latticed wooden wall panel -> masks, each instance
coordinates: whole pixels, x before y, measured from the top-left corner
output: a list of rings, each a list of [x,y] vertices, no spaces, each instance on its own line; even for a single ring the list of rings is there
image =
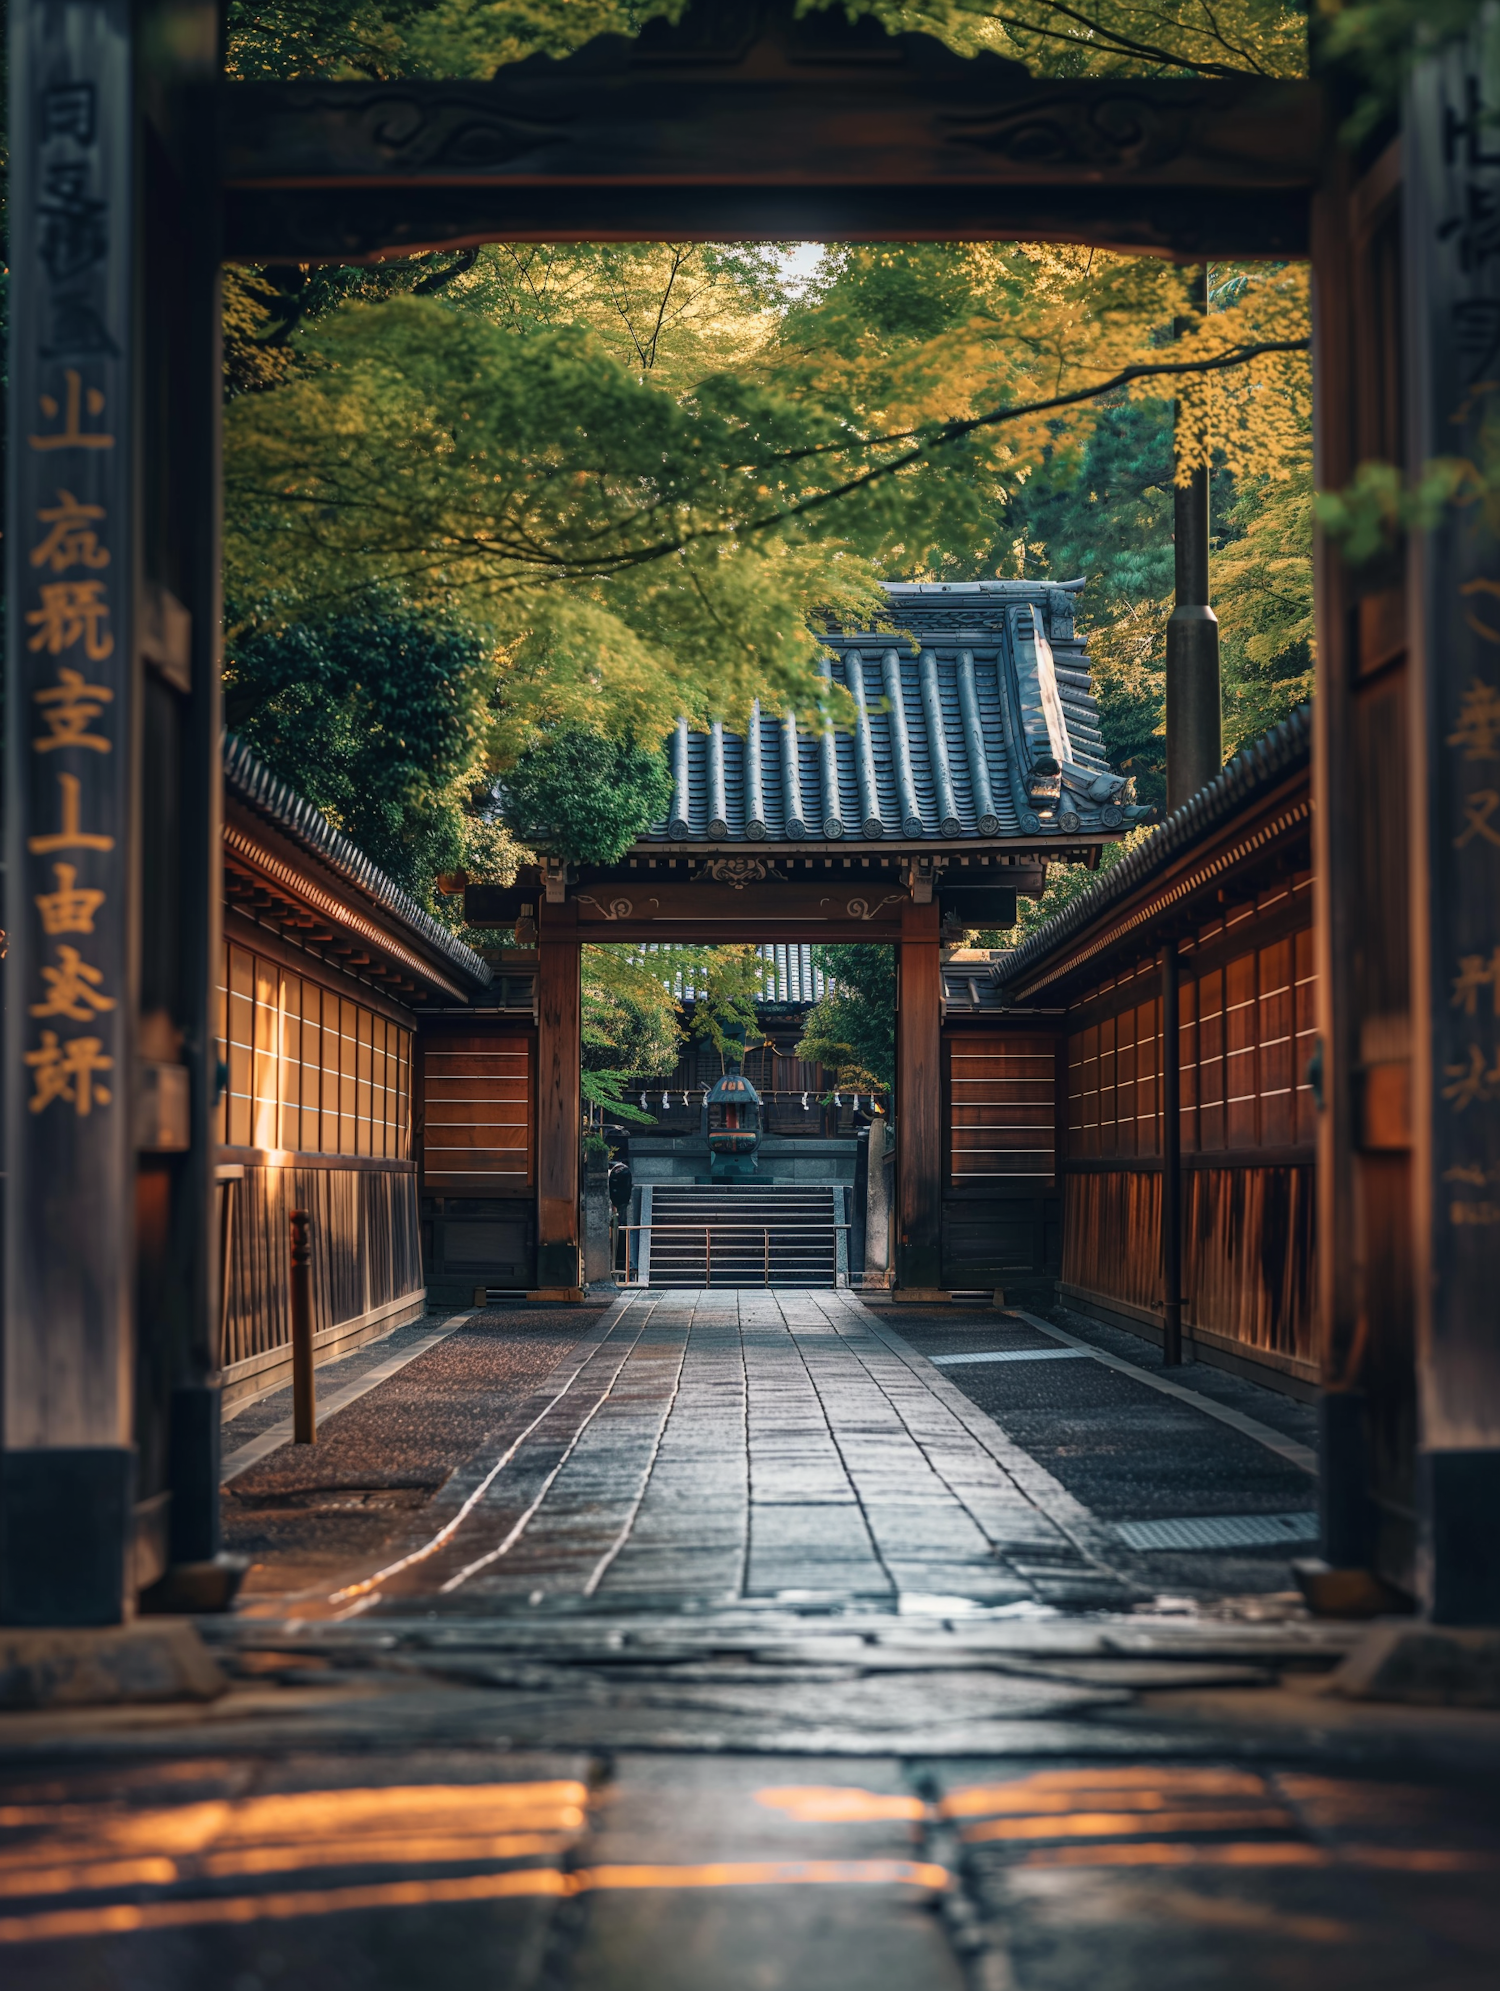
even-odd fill
[[[1151,1156],[1160,1152],[1159,1097],[1160,1001],[1153,999],[1132,1005],[1068,1038],[1068,1154],[1073,1159]]]
[[[410,1155],[410,1079],[411,1031],[367,1006],[231,942],[224,950],[224,977],[220,989],[220,1035],[230,1080],[217,1111],[220,1144],[258,1150],[404,1159]]]
[[[1316,1104],[1305,1074],[1315,1039],[1313,936],[1308,928],[1253,951],[1197,978],[1185,972],[1180,993],[1181,1027],[1182,1146],[1185,1154],[1260,1148],[1313,1147],[1316,1131]]]

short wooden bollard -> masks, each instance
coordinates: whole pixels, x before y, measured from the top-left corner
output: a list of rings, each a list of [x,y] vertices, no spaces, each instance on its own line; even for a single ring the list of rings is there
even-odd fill
[[[290,1217],[290,1280],[293,1380],[294,1442],[309,1445],[317,1441],[314,1375],[310,1216],[305,1210],[292,1210]]]

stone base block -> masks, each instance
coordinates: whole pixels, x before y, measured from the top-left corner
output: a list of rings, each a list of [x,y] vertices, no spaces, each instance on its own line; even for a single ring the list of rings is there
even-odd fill
[[[1351,1699],[1447,1707],[1500,1708],[1500,1628],[1458,1628],[1409,1623],[1374,1626],[1329,1678],[1327,1691]]]
[[[1349,1619],[1373,1619],[1392,1615],[1401,1609],[1403,1600],[1371,1571],[1361,1567],[1337,1567],[1319,1559],[1309,1558],[1292,1561],[1293,1576],[1310,1610],[1318,1616]]]
[[[217,1613],[229,1610],[248,1570],[250,1558],[223,1551],[211,1559],[171,1564],[157,1583],[141,1594],[138,1608],[147,1615]]]
[[[544,1287],[528,1290],[525,1296],[528,1301],[543,1301],[557,1303],[580,1304],[586,1296],[582,1286],[559,1286],[557,1287]]]
[[[212,1700],[226,1691],[227,1681],[194,1627],[189,1622],[156,1619],[119,1626],[57,1630],[0,1628],[0,1709],[34,1709],[188,1699]]]

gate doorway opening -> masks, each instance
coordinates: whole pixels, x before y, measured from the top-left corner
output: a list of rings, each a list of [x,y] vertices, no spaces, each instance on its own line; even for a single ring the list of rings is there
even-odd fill
[[[827,947],[791,943],[688,950],[585,948],[585,1009],[592,965],[606,982],[616,961],[631,975],[646,971],[674,1007],[670,1065],[660,1046],[656,1071],[610,1071],[608,1047],[585,1043],[585,1087],[617,1098],[613,1109],[602,1097],[594,1116],[595,1174],[586,1175],[585,1239],[592,1246],[598,1225],[599,1167],[608,1168],[611,1273],[622,1285],[843,1288],[882,1281],[889,1264],[889,1183],[894,1151],[887,1137],[894,1084],[895,966],[891,946]]]

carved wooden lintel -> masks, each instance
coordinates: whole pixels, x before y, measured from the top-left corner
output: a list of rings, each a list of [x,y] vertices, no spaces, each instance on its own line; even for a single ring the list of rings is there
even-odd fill
[[[1293,253],[1305,247],[1307,197],[1318,179],[1329,124],[1318,85],[1274,78],[1039,80],[996,56],[960,58],[926,35],[887,35],[867,18],[851,25],[837,9],[796,20],[791,0],[701,0],[675,29],[655,22],[636,40],[604,36],[566,59],[530,58],[487,81],[225,84],[221,100],[229,252],[241,257],[349,260],[498,239],[874,237],[1057,237],[1181,253]]]

